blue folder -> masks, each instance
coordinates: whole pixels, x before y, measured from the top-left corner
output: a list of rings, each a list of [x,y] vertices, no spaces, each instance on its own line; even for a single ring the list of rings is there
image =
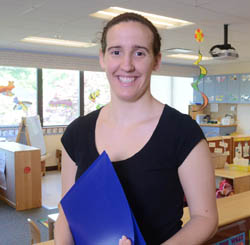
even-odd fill
[[[130,239],[133,245],[144,245],[146,244],[140,231],[134,216],[130,208],[122,187],[110,160],[105,150],[81,176],[66,194],[61,201],[61,205],[63,209],[69,225],[75,244],[80,245],[118,245],[120,238],[124,235]]]

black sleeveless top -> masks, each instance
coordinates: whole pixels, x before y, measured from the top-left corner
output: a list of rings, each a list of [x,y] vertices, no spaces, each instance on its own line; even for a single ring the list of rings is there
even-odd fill
[[[183,202],[184,194],[178,176],[178,168],[183,162],[188,155],[201,139],[205,138],[198,124],[189,116],[181,113],[165,104],[165,106],[157,126],[148,142],[140,151],[128,159],[117,162],[112,162],[122,185],[131,208],[146,242],[149,245],[157,245],[162,243],[168,239],[181,229],[182,223],[181,219],[183,214]],[[75,119],[67,128],[62,138],[62,143],[69,155],[78,167],[77,169],[76,180],[90,166],[99,155],[96,148],[95,141],[95,128],[100,109],[85,116]]]

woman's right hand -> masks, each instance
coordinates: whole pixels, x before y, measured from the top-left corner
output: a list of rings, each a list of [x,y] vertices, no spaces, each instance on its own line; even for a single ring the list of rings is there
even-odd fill
[[[126,236],[123,235],[121,239],[119,241],[119,245],[132,245],[131,240],[130,242],[130,238],[129,240]]]

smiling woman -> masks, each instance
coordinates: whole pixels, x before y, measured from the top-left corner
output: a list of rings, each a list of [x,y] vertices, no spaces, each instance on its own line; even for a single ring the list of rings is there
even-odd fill
[[[97,110],[75,120],[68,126],[62,138],[63,149],[62,154],[62,190],[63,196],[100,155],[103,151],[107,152],[123,188],[130,207],[135,217],[146,244],[201,244],[215,233],[217,222],[217,214],[215,198],[215,182],[209,149],[199,125],[187,115],[183,114],[167,105],[161,103],[152,96],[150,89],[150,84],[152,72],[157,70],[161,64],[160,39],[157,29],[144,17],[134,13],[126,13],[113,18],[104,29],[101,43],[100,58],[100,65],[105,71],[110,85],[111,97],[111,102]],[[74,240],[62,208],[60,208],[60,214],[56,223],[55,236],[57,244],[73,244]],[[183,228],[181,218],[183,214],[184,193],[189,206],[191,219]],[[131,241],[121,229],[121,238],[116,245],[130,245]],[[103,243],[103,239],[109,239],[100,237]],[[79,222],[79,227],[83,228]]]
[[[142,96],[146,95],[145,91],[149,91],[151,73],[159,67],[161,57],[159,53],[155,58],[152,47],[153,37],[152,33],[147,26],[137,22],[123,22],[111,27],[107,34],[107,45],[105,53],[100,52],[100,62],[101,66],[106,72],[111,88],[111,96],[112,100],[120,99],[124,99],[128,101],[135,101]]]

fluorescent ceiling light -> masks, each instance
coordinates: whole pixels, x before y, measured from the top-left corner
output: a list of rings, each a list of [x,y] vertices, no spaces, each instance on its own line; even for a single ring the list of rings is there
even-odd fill
[[[20,41],[26,42],[35,43],[51,45],[55,45],[64,46],[80,48],[85,48],[92,47],[97,45],[96,43],[92,43],[82,42],[66,40],[59,39],[47,38],[31,36],[23,39]]]
[[[134,10],[117,7],[112,7],[90,14],[90,16],[105,19],[110,19],[120,14],[127,12],[133,12],[142,15],[151,21],[153,24],[159,28],[168,29],[194,24],[194,23],[183,20],[167,17],[153,14]]]
[[[176,54],[179,53],[177,54],[182,53],[188,54],[186,53],[192,53],[193,51],[189,49],[177,48],[172,48],[168,49],[162,50],[165,51],[168,53],[174,53]]]
[[[198,55],[182,54],[170,54],[172,55],[168,55],[166,56],[172,58],[185,59],[196,60],[198,59]],[[210,60],[214,58],[210,57],[203,56],[202,58],[202,62],[204,60]]]

